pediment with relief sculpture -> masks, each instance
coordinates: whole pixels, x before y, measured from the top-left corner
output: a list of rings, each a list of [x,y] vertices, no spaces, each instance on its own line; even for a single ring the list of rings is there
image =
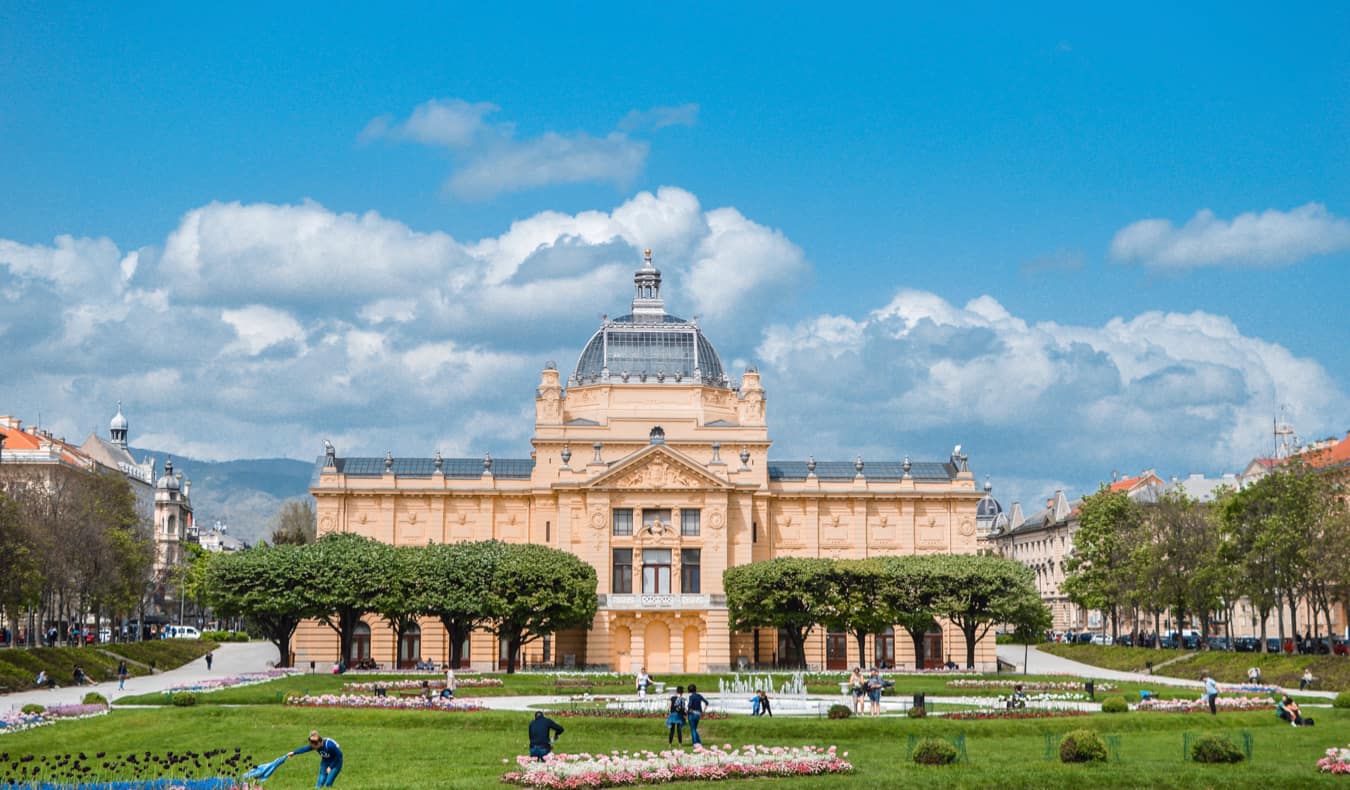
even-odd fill
[[[663,445],[651,445],[624,459],[616,462],[612,467],[585,484],[585,488],[608,488],[628,490],[654,490],[727,489],[732,487],[729,483],[709,473],[688,457]]]

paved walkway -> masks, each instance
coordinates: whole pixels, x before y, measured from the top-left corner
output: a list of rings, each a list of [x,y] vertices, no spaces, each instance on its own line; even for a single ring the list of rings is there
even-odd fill
[[[54,690],[37,689],[0,695],[0,710],[18,709],[27,704],[34,703],[46,706],[76,704],[90,691],[97,691],[111,701],[122,695],[143,694],[166,690],[173,686],[269,669],[270,663],[277,659],[277,650],[270,642],[224,643],[214,653],[212,670],[207,670],[204,658],[195,660],[179,668],[144,676],[127,678],[124,690],[119,691],[116,679],[84,686],[63,686]],[[110,652],[116,653],[116,644],[106,646]]]
[[[1065,674],[1088,678],[1104,679],[1165,686],[1200,688],[1204,685],[1200,680],[1107,669],[1086,664],[1043,652],[1032,646],[1026,649],[1026,674]],[[1024,645],[998,645],[997,650],[999,659],[1016,665],[1019,673],[1023,671]],[[1287,693],[1331,699],[1336,696],[1336,692],[1292,689],[1280,689]]]

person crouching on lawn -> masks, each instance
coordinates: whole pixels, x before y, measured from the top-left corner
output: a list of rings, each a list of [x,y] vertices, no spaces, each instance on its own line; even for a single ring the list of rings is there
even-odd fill
[[[343,766],[343,754],[337,742],[330,738],[322,738],[317,730],[310,732],[307,745],[288,753],[288,757],[311,751],[317,751],[321,759],[317,781],[316,788],[332,787]]]
[[[536,711],[528,729],[529,733],[529,756],[542,762],[552,750],[552,742],[563,733],[564,729],[541,711]],[[551,736],[551,732],[556,732],[556,736]]]
[[[1294,702],[1290,696],[1286,694],[1282,698],[1277,705],[1277,715],[1280,719],[1288,721],[1295,727],[1303,725],[1303,719],[1299,706]]]

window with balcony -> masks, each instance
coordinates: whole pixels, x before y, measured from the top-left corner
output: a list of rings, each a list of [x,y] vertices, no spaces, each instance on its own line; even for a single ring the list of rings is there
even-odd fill
[[[701,592],[701,549],[681,549],[681,592],[685,594],[696,594]]]
[[[612,580],[612,593],[622,594],[633,592],[632,582],[633,578],[633,554],[631,549],[613,549]]]
[[[681,536],[699,536],[701,531],[701,511],[698,509],[681,509]]]
[[[612,534],[616,536],[631,536],[633,533],[633,512],[631,508],[615,508],[612,513]]]
[[[642,571],[642,592],[649,594],[669,594],[671,590],[671,567],[672,553],[670,549],[642,549],[643,566]]]

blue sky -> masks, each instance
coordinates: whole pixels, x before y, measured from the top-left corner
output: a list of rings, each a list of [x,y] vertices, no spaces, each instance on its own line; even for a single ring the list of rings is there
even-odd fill
[[[1334,3],[1278,13],[1260,5],[985,8],[678,5],[504,10],[401,5],[395,11],[350,5],[119,8],[12,3],[0,8],[0,327],[13,367],[3,409],[82,436],[122,399],[142,440],[201,457],[311,456],[325,435],[345,453],[526,452],[532,386],[545,359],[569,369],[601,312],[621,312],[638,249],[654,246],[674,311],[698,314],[727,362],[764,367],[779,457],[941,457],[960,441],[1005,498],[1038,499],[1061,485],[1076,493],[1116,470],[1221,473],[1264,451],[1262,429],[1281,408],[1307,439],[1346,431],[1350,360],[1343,306],[1350,295],[1350,60],[1342,41],[1350,11]],[[297,379],[321,393],[295,398]]]

